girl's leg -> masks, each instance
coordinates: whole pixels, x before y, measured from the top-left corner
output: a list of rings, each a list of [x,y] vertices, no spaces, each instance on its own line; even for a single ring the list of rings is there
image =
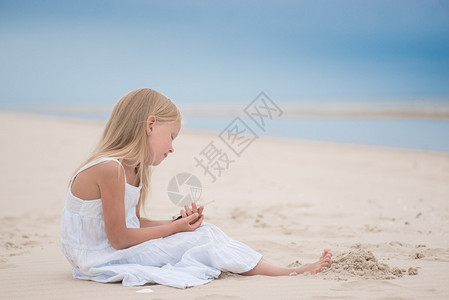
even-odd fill
[[[331,263],[331,258],[332,254],[330,250],[325,249],[319,261],[311,264],[306,265],[296,268],[287,268],[274,265],[270,263],[262,258],[259,262],[254,268],[249,271],[240,274],[247,276],[255,275],[278,276],[287,276],[294,272],[300,274],[307,272],[314,274],[320,272],[323,267],[329,267]]]

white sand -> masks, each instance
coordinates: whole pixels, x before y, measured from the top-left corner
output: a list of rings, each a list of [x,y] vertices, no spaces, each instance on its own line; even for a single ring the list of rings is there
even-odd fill
[[[297,261],[304,263],[314,261],[325,247],[331,248],[336,257],[358,249],[371,251],[379,263],[405,270],[416,267],[418,275],[405,275],[395,279],[367,279],[342,273],[338,276],[317,275],[277,277],[249,277],[227,274],[206,285],[183,290],[157,285],[141,287],[124,287],[120,284],[103,284],[72,279],[70,266],[59,250],[59,223],[68,181],[75,168],[87,157],[101,133],[103,123],[71,120],[1,112],[0,117],[0,299],[78,299],[82,297],[101,299],[271,299],[337,298],[375,299],[449,299],[449,155],[428,152],[312,142],[263,137],[257,140],[213,184],[196,168],[194,158],[212,140],[219,144],[218,134],[183,130],[175,143],[175,153],[155,170],[150,205],[150,217],[162,219],[173,216],[178,210],[168,199],[166,189],[170,178],[180,172],[195,172],[205,186],[203,193],[204,201],[215,200],[205,210],[206,220],[217,225],[230,236],[247,244],[264,254],[265,258],[275,263],[286,266]],[[139,294],[135,292],[150,287],[154,292],[150,294]]]

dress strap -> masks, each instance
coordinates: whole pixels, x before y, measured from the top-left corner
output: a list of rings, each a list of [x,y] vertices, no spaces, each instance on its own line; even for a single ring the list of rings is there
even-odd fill
[[[106,161],[114,161],[118,163],[122,168],[124,172],[125,182],[126,184],[126,173],[124,168],[120,161],[115,158],[110,157],[106,157],[98,160],[85,165],[77,171],[75,175],[72,178],[70,185],[71,186],[77,175],[81,172],[89,168]]]

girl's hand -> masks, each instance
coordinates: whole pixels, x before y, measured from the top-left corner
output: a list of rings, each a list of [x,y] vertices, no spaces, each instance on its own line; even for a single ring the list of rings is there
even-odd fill
[[[180,212],[182,218],[185,218],[195,213],[198,213],[198,217],[201,217],[204,209],[204,206],[202,205],[198,208],[195,202],[192,202],[192,208],[191,210],[188,206],[184,206],[184,211],[182,208]]]
[[[201,226],[204,216],[204,215],[198,216],[200,215],[196,212],[188,216],[181,218],[177,220],[172,223],[175,227],[176,228],[176,232],[187,232],[196,230],[197,228]]]

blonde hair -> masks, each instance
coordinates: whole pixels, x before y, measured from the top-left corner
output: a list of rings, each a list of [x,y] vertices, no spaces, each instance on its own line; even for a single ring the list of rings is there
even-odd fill
[[[149,116],[154,115],[157,122],[169,122],[181,120],[181,115],[178,109],[172,101],[165,96],[153,90],[146,88],[134,90],[128,93],[121,98],[114,107],[110,117],[106,125],[101,139],[90,157],[78,170],[84,165],[98,160],[102,158],[111,157],[120,160],[132,161],[137,163],[136,171],[142,185],[140,197],[137,209],[138,214],[143,208],[150,188],[151,168],[146,164],[147,142],[146,123]]]

